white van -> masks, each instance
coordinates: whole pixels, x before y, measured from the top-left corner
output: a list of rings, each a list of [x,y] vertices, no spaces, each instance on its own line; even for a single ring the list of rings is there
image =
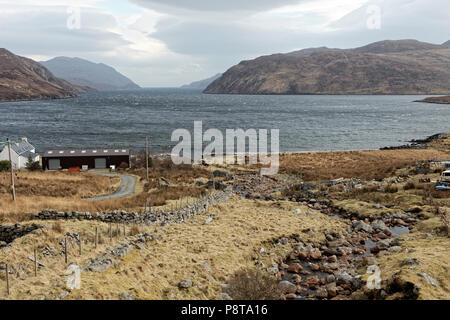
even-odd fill
[[[450,170],[445,171],[443,172],[441,177],[441,181],[445,182],[449,182],[450,184]]]

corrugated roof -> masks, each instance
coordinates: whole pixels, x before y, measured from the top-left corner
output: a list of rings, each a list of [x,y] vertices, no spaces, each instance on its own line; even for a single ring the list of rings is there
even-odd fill
[[[95,156],[93,157],[112,156],[126,156],[130,155],[130,150],[125,148],[98,148],[94,149],[90,148],[91,149],[69,149],[61,150],[63,149],[47,150],[43,155],[43,157],[50,158],[76,157],[88,157]]]

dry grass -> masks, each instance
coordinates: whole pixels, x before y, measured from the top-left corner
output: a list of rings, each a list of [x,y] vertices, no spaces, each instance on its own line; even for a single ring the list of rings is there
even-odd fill
[[[59,198],[85,198],[112,193],[116,190],[120,183],[120,179],[85,173],[49,172],[39,172],[19,171],[15,173],[15,183],[16,193],[18,197],[23,196],[39,196]],[[10,176],[8,172],[0,172],[0,197],[7,197],[10,193]]]
[[[263,245],[269,254],[260,258],[267,267],[281,261],[292,248],[288,246],[275,248],[268,245],[273,239],[300,234],[304,239],[317,243],[324,240],[323,231],[328,230],[343,231],[345,224],[317,213],[310,216],[296,215],[293,212],[295,208],[291,203],[269,203],[244,200],[234,200],[229,204],[212,207],[209,214],[218,214],[210,224],[203,223],[207,216],[197,216],[185,224],[168,226],[158,233],[162,235],[162,240],[153,243],[146,249],[132,252],[124,258],[121,264],[102,273],[83,273],[83,288],[72,293],[70,299],[117,299],[122,292],[132,293],[139,299],[219,299],[221,291],[221,285],[226,282],[226,276],[230,276],[244,268],[253,268],[254,262],[251,258]],[[177,289],[177,283],[185,278],[192,278],[194,287],[186,291]],[[198,265],[206,262],[211,268],[211,273]],[[315,230],[314,235],[301,232],[308,229]]]
[[[322,181],[340,178],[358,178],[366,180],[376,179],[381,180],[394,174],[396,170],[413,165],[417,161],[424,161],[450,158],[450,152],[433,150],[400,150],[366,151],[331,152],[309,153],[285,154],[281,155],[280,160],[280,171],[285,173],[292,174],[301,175],[305,181]]]
[[[382,280],[390,281],[394,273],[399,272],[399,283],[412,283],[420,288],[418,300],[450,300],[450,278],[448,268],[450,264],[450,256],[447,251],[450,246],[450,238],[437,236],[429,238],[425,237],[421,231],[418,231],[402,237],[406,240],[402,243],[402,247],[413,251],[409,252],[403,251],[399,253],[389,253],[385,252],[377,257],[377,263],[380,267]],[[423,277],[418,274],[424,272],[437,281],[438,287],[434,287],[428,283]],[[407,258],[419,260],[419,265],[407,265],[400,268],[400,264]],[[391,299],[402,298],[402,294],[397,293],[388,298]]]
[[[67,266],[64,261],[63,248],[59,243],[63,241],[66,232],[79,233],[82,238],[82,253],[80,257],[78,242],[72,240],[68,236],[68,264],[73,263],[85,267],[91,259],[101,254],[110,246],[124,241],[123,226],[119,226],[120,235],[115,234],[111,243],[109,239],[109,224],[92,221],[46,221],[38,223],[46,227],[28,235],[15,240],[12,248],[0,249],[0,264],[7,263],[17,271],[10,275],[11,291],[10,297],[6,296],[4,285],[5,276],[4,272],[0,270],[0,299],[36,299],[39,294],[55,299],[64,289],[64,276]],[[28,259],[34,256],[34,248],[38,248],[38,261],[46,266],[39,267],[38,276],[34,277],[34,263]],[[50,247],[54,249],[55,255],[44,255],[43,250]],[[94,243],[96,227],[99,232],[99,243],[96,249]],[[151,231],[148,227],[140,226],[140,232]],[[130,226],[126,226],[127,236],[130,231]],[[83,278],[85,273],[81,273]]]

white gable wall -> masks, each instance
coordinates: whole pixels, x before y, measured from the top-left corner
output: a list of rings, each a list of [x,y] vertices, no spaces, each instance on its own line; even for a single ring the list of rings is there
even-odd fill
[[[27,157],[19,156],[18,159],[18,169],[25,168],[28,161],[28,159]],[[31,159],[33,159],[33,161],[38,161],[40,160],[40,156],[39,155],[35,155],[35,157]]]
[[[15,168],[16,170],[21,168],[20,166],[20,162],[19,157],[16,152],[11,149],[11,158],[14,170]],[[9,159],[8,146],[5,146],[0,154],[0,161],[5,161],[3,160],[9,161]]]

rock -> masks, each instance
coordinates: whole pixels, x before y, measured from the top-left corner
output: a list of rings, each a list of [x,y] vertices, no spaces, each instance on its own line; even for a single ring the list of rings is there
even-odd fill
[[[368,233],[372,233],[373,232],[373,228],[368,224],[362,221],[353,221],[352,225],[356,232],[357,231],[363,231]]]
[[[178,283],[178,285],[179,289],[183,289],[186,290],[192,287],[193,286],[193,282],[192,279],[188,278],[185,278],[184,280]]]
[[[327,283],[332,283],[336,281],[336,280],[335,276],[331,274],[332,275],[327,275],[326,279]]]
[[[205,224],[208,224],[212,222],[213,221],[213,217],[209,217],[205,220]]]
[[[372,222],[371,225],[372,228],[377,231],[380,231],[387,235],[391,235],[391,231],[390,230],[385,224],[382,220],[376,220]]]
[[[309,255],[311,259],[317,260],[321,258],[322,256],[322,255],[319,249],[313,249],[315,250],[311,251]]]
[[[321,289],[317,291],[315,295],[316,295],[317,298],[324,299],[328,298],[328,293],[327,289]]]
[[[135,296],[131,294],[129,294],[125,292],[123,292],[120,296],[121,300],[135,300]]]
[[[164,178],[159,178],[158,181],[158,188],[168,188],[170,185],[170,183]]]
[[[232,299],[229,294],[225,293],[222,293],[221,296],[221,300],[225,300],[228,301],[232,300]]]
[[[312,288],[313,288],[320,284],[320,280],[318,276],[311,276],[309,277],[308,277],[305,283],[308,286]]]
[[[211,272],[212,270],[210,266],[206,263],[201,263],[203,264],[199,264],[199,266],[208,272]]]
[[[419,261],[416,259],[412,258],[408,258],[404,260],[400,265],[400,267],[402,267],[406,265],[419,265]]]
[[[395,246],[391,247],[387,250],[390,252],[398,252],[402,251],[402,247],[398,246]]]
[[[434,287],[438,287],[438,285],[434,279],[424,272],[421,272],[417,274],[425,278],[426,282]]]
[[[61,299],[62,299],[66,298],[69,294],[69,292],[67,291],[62,291],[58,296],[59,301]]]
[[[327,292],[330,297],[334,297],[337,296],[337,286],[335,282],[330,282],[332,283],[329,283],[326,287]]]
[[[286,294],[295,293],[297,290],[297,286],[294,284],[288,281],[281,281],[280,283],[279,281],[278,287],[282,292]]]
[[[284,297],[289,300],[293,300],[297,298],[297,295],[295,293],[292,293],[288,294]]]
[[[293,263],[295,264],[291,264],[288,268],[287,271],[291,273],[298,273],[303,270],[302,266],[298,263]]]
[[[328,257],[328,262],[332,263],[336,263],[337,262],[337,258],[336,255],[333,255]]]

